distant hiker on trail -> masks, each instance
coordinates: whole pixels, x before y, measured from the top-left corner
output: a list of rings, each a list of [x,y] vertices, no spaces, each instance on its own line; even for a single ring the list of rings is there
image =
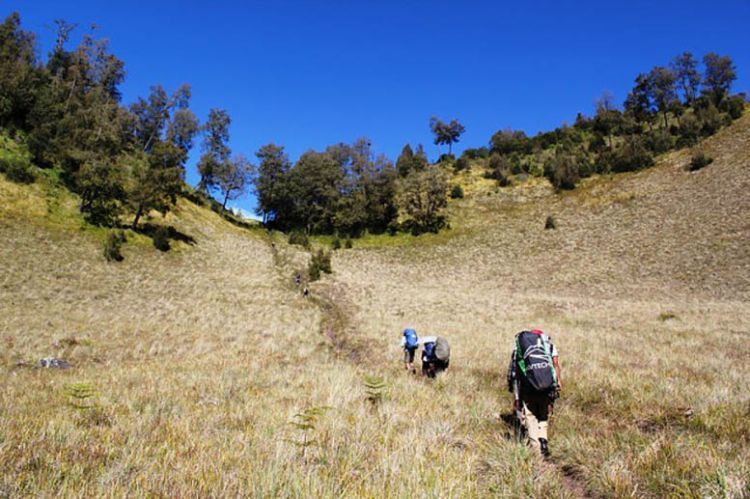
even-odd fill
[[[405,369],[411,371],[412,373],[416,373],[416,369],[414,366],[414,362],[415,354],[419,344],[419,339],[415,330],[411,328],[406,328],[403,332],[403,337],[400,345],[404,350],[404,365]]]
[[[440,373],[448,368],[450,359],[450,348],[449,344],[445,338],[438,336],[429,336],[421,339],[420,342],[423,346],[422,355],[422,374],[430,378],[435,378]]]
[[[300,273],[297,273],[295,276],[294,281],[297,286],[300,286],[301,282],[301,277]]]
[[[514,410],[521,419],[521,423],[526,429],[529,444],[540,451],[545,458],[549,456],[547,429],[549,416],[553,408],[554,401],[558,398],[561,387],[561,376],[557,350],[549,337],[540,330],[535,329],[530,331],[522,331],[515,336],[515,342],[507,377],[509,391],[514,394]]]

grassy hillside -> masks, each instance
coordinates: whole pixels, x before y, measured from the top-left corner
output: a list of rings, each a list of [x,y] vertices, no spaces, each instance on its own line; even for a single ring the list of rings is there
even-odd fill
[[[309,257],[280,236],[236,227],[207,210],[181,199],[175,213],[152,222],[172,224],[186,238],[169,254],[155,251],[146,237],[130,233],[122,263],[107,263],[100,254],[105,232],[86,226],[76,213],[76,200],[44,176],[29,186],[12,185],[0,176],[0,353],[0,495],[227,495],[456,497],[475,496],[741,496],[750,494],[750,399],[745,389],[750,372],[750,190],[750,116],[703,143],[715,162],[701,171],[687,173],[688,150],[661,157],[656,167],[638,173],[587,179],[579,190],[560,195],[538,180],[499,190],[476,170],[461,174],[467,197],[450,205],[451,231],[429,236],[376,236],[334,253],[334,274],[311,286],[311,296],[305,299],[291,279]],[[549,331],[562,353],[563,393],[550,427],[552,460],[544,463],[515,440],[506,421],[511,401],[503,382],[514,333],[534,325]],[[448,337],[453,348],[450,372],[433,384],[407,375],[400,366],[399,333],[406,326]],[[32,367],[47,356],[65,357],[74,367],[68,371]],[[547,215],[554,215],[558,229],[543,230]]]

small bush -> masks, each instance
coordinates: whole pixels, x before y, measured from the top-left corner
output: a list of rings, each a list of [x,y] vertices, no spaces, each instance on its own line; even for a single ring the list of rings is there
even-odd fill
[[[622,146],[616,150],[610,159],[611,163],[609,167],[612,172],[621,172],[636,171],[653,165],[654,161],[653,156],[646,147],[642,138],[634,136],[628,138]]]
[[[731,119],[734,120],[739,119],[743,114],[746,103],[744,98],[740,95],[737,95],[724,99],[720,105],[720,109],[728,114]]]
[[[672,312],[668,311],[666,312],[662,312],[658,317],[660,321],[664,322],[664,321],[676,319],[678,317]]]
[[[702,108],[697,111],[697,116],[701,125],[701,131],[702,135],[707,136],[713,135],[715,133],[724,125],[724,118],[717,108],[713,104],[709,104],[704,108]]]
[[[313,254],[308,268],[308,274],[311,282],[319,279],[321,275],[321,272],[330,274],[332,273],[331,260],[331,254],[322,250],[319,250]]]
[[[470,160],[483,159],[489,157],[489,149],[486,147],[482,147],[480,148],[470,148],[463,151],[462,156]]]
[[[154,247],[160,251],[164,252],[169,251],[171,247],[169,242],[169,238],[170,234],[169,228],[163,226],[159,226],[155,231],[152,239]]]
[[[331,245],[332,250],[337,250],[341,248],[342,247],[341,240],[337,237],[335,237],[332,242]]]
[[[456,159],[454,155],[449,153],[443,153],[445,154],[441,154],[438,160],[438,163],[444,163],[450,165],[454,163]]]
[[[646,139],[646,143],[645,144],[647,148],[657,154],[661,154],[670,150],[674,147],[674,141],[668,130],[663,129],[659,129],[645,135]]]
[[[110,262],[114,261],[119,262],[123,260],[124,258],[121,253],[121,248],[126,239],[124,232],[120,231],[113,231],[108,234],[104,244],[103,253],[106,260]]]
[[[578,159],[574,155],[562,153],[557,155],[549,160],[545,164],[545,175],[556,190],[571,190],[575,188],[576,183],[580,180],[579,167],[577,163]]]
[[[500,187],[508,186],[512,184],[511,164],[507,157],[495,153],[490,157],[489,164],[489,172],[484,176],[497,180]]]
[[[690,164],[688,166],[688,171],[696,171],[701,169],[713,162],[713,158],[707,156],[701,151],[700,151],[693,154]]]
[[[457,172],[470,169],[470,164],[468,159],[463,156],[460,156],[455,162],[453,166],[455,171]]]
[[[25,184],[34,183],[35,177],[31,164],[25,158],[9,156],[10,157],[0,157],[0,172],[4,173],[8,179],[13,182]]]
[[[556,229],[556,222],[553,216],[551,215],[549,216],[548,216],[545,222],[545,230],[552,230]]]
[[[290,233],[288,240],[289,244],[294,245],[298,245],[303,247],[306,249],[310,249],[310,242],[308,236],[304,233],[300,231],[294,231]]]
[[[452,199],[460,199],[464,198],[464,192],[461,186],[459,185],[454,185],[451,191],[450,195]]]
[[[679,128],[679,137],[677,141],[677,146],[682,147],[691,146],[697,143],[700,137],[701,131],[701,124],[694,114],[686,114],[681,120]]]
[[[347,249],[351,249],[353,246],[353,242],[351,238],[347,238],[345,241],[344,247]],[[392,234],[390,235],[395,235],[395,232]]]

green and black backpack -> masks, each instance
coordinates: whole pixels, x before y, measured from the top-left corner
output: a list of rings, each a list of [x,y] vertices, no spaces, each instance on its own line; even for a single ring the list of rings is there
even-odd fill
[[[552,347],[549,337],[539,330],[533,330],[519,332],[515,337],[516,345],[515,356],[516,370],[524,387],[539,392],[551,392],[557,389],[557,376],[552,359]]]

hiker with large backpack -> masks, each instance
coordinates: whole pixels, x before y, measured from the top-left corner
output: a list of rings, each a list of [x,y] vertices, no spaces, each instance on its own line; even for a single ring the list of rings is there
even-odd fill
[[[444,371],[448,368],[450,360],[450,346],[445,338],[438,336],[429,336],[420,339],[423,346],[422,355],[422,374],[430,378],[434,378],[440,373]]]
[[[411,371],[412,373],[416,373],[416,369],[414,366],[414,362],[415,354],[419,344],[419,339],[416,332],[413,328],[406,328],[403,332],[403,337],[400,345],[404,350],[404,365],[405,369]]]
[[[547,430],[549,416],[553,408],[554,402],[559,396],[561,385],[561,377],[558,353],[550,338],[539,329],[523,331],[515,335],[515,342],[507,377],[509,391],[514,394],[514,410],[521,423],[526,429],[529,444],[540,451],[543,456],[548,457],[549,453]]]

